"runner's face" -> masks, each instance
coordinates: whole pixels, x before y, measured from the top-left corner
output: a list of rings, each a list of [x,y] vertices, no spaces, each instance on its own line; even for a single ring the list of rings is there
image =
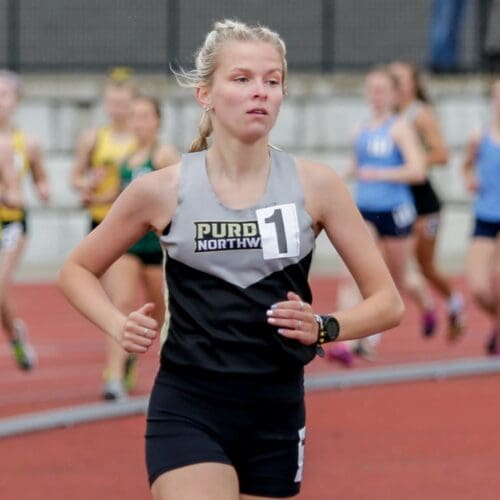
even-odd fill
[[[215,133],[221,128],[244,143],[251,143],[268,136],[276,120],[283,97],[283,68],[282,59],[276,48],[267,42],[253,42],[229,41],[222,46],[218,56],[217,67],[214,74],[212,84],[207,91],[208,105],[210,107]]]
[[[411,68],[404,64],[397,64],[397,63],[390,66],[390,70],[392,75],[394,76],[398,83],[397,96],[398,100],[405,102],[412,101],[415,97],[415,85],[413,80]]]
[[[131,127],[134,134],[138,139],[143,141],[154,140],[158,131],[160,124],[159,118],[152,103],[143,99],[137,99],[132,103],[131,118]]]
[[[127,121],[130,114],[130,110],[133,98],[131,90],[126,87],[113,87],[111,86],[106,89],[104,97],[106,111],[111,121],[114,121],[122,123]]]
[[[18,101],[17,93],[10,82],[4,79],[0,78],[0,120],[4,121],[10,119],[13,113]]]
[[[365,95],[368,102],[374,111],[378,113],[385,113],[394,111],[395,99],[395,91],[393,83],[388,75],[381,72],[375,72],[368,75],[365,85]]]

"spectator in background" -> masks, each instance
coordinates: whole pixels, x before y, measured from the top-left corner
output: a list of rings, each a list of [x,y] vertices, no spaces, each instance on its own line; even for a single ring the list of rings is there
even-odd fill
[[[0,295],[1,321],[4,329],[11,341],[14,356],[19,367],[24,370],[30,370],[36,364],[36,354],[29,342],[27,329],[25,324],[15,311],[9,291],[15,271],[25,248],[28,229],[26,211],[21,201],[15,209],[5,204],[0,205],[0,216],[2,224],[2,243],[0,255]],[[3,69],[0,73],[0,137],[10,142],[13,150],[13,164],[17,173],[16,177],[20,194],[22,190],[21,182],[30,174],[41,202],[48,203],[50,195],[49,187],[43,164],[42,148],[38,140],[18,128],[13,121],[14,114],[21,96],[21,82],[17,74]]]
[[[460,69],[460,38],[467,2],[467,0],[433,0],[432,4],[431,21],[430,46],[430,67],[432,71],[438,73],[454,72]]]

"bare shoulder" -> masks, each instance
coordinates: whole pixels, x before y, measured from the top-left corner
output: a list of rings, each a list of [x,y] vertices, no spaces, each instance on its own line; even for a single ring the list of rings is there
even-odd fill
[[[30,134],[25,134],[26,147],[28,154],[28,156],[32,157],[37,156],[41,153],[42,149],[42,145],[40,140],[36,137]]]
[[[80,134],[78,139],[78,143],[81,148],[89,149],[90,151],[94,145],[97,140],[98,133],[99,129],[98,127],[92,127],[87,129],[86,129]]]
[[[161,233],[173,216],[177,207],[178,191],[180,179],[181,163],[179,162],[167,168],[160,169],[138,178],[125,189],[120,198],[125,198],[125,202],[134,207],[133,211],[139,208],[156,232]]]
[[[177,164],[180,158],[180,156],[177,150],[174,146],[165,143],[159,145],[154,155],[154,164],[156,169],[159,169]]]
[[[392,137],[396,140],[409,135],[413,135],[413,130],[411,126],[407,121],[407,120],[402,117],[397,117],[391,127],[390,132]]]
[[[343,203],[343,200],[350,197],[346,184],[333,168],[323,163],[304,159],[297,158],[296,162],[300,180],[303,188],[306,206],[306,209],[311,216],[314,222],[323,225],[324,220],[328,212],[335,210],[338,205]]]
[[[321,189],[326,185],[334,184],[338,182],[342,182],[339,176],[335,173],[334,169],[324,163],[302,158],[295,158],[298,171],[302,184],[310,186],[317,189]]]

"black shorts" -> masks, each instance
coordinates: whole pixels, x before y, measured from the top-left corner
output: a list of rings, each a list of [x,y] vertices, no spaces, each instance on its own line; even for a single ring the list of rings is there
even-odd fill
[[[145,252],[129,250],[125,253],[134,256],[139,259],[141,263],[145,266],[162,266],[163,262],[163,252]]]
[[[441,203],[428,178],[423,184],[411,185],[411,189],[414,200],[415,207],[417,215],[419,216],[438,213],[441,209]]]
[[[97,221],[93,219],[91,219],[90,223],[89,232],[93,231],[100,223],[102,221]]]
[[[215,395],[186,390],[186,380],[181,380],[160,369],[154,385],[149,404],[146,435],[146,460],[150,485],[163,473],[184,466],[208,462],[213,462],[231,465],[236,470],[241,494],[279,498],[299,494],[301,482],[305,439],[305,408],[303,399],[291,402],[273,401],[247,401],[241,393],[237,399],[228,399]],[[224,385],[224,377],[219,382]]]
[[[19,225],[22,231],[22,235],[26,235],[28,231],[27,219],[26,214],[25,212],[22,218],[22,219],[15,221],[4,221],[2,222],[2,226],[5,230],[9,225]]]
[[[473,233],[473,237],[483,237],[496,239],[495,238],[499,235],[500,231],[500,221],[491,222],[476,218]]]
[[[415,211],[413,205],[409,204],[405,204],[399,206],[391,211],[369,211],[361,210],[362,217],[374,226],[377,232],[380,237],[405,237],[411,234],[415,220]]]

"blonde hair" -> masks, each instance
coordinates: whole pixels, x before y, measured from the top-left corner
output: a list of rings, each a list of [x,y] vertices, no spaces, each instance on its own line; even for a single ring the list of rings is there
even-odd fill
[[[104,91],[110,88],[115,89],[125,89],[129,91],[132,97],[136,97],[138,93],[136,85],[134,79],[134,72],[132,68],[119,66],[111,68],[108,72],[106,80],[104,86]]]
[[[264,26],[256,25],[252,26],[235,20],[228,19],[214,23],[212,30],[207,35],[203,44],[198,50],[195,57],[195,69],[188,71],[171,69],[180,85],[187,88],[196,88],[202,85],[208,85],[212,82],[214,73],[217,67],[217,59],[221,46],[228,41],[256,41],[265,42],[275,47],[282,59],[283,71],[283,91],[285,91],[285,81],[287,72],[286,53],[286,47],[279,34]],[[205,108],[199,124],[199,135],[191,144],[189,151],[194,152],[207,149],[208,145],[207,140],[213,130],[209,110]]]

